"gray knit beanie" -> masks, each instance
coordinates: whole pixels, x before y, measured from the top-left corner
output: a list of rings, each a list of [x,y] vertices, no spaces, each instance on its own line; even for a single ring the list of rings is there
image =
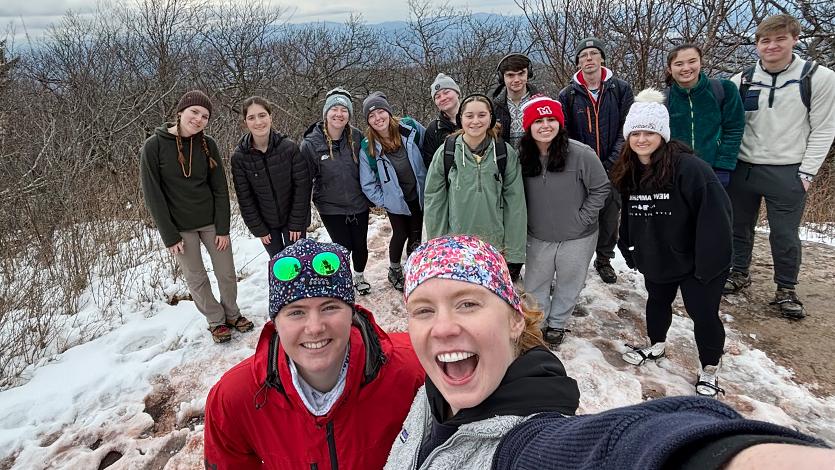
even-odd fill
[[[575,64],[579,64],[579,57],[582,51],[588,48],[595,48],[599,50],[603,59],[606,60],[606,54],[605,47],[603,41],[598,38],[594,37],[588,37],[581,40],[576,44],[575,51]]]
[[[353,117],[352,95],[348,91],[340,87],[336,87],[327,93],[325,102],[322,113],[323,121],[326,120],[326,115],[330,108],[338,105],[347,108],[349,114],[349,118]]]
[[[390,115],[394,115],[392,109],[386,97],[382,92],[376,91],[367,96],[363,102],[363,114],[366,121],[367,121],[370,113],[377,109],[385,109]]]
[[[434,99],[435,94],[440,91],[446,89],[450,89],[455,91],[460,97],[461,91],[459,87],[455,81],[450,77],[443,73],[439,73],[436,77],[430,88],[430,97]]]

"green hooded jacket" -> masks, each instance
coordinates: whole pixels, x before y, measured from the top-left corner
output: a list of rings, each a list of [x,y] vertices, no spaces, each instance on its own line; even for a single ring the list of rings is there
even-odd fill
[[[670,116],[671,137],[685,143],[695,150],[696,154],[714,168],[731,171],[735,169],[745,123],[745,113],[737,86],[728,80],[720,80],[724,91],[724,97],[721,109],[714,95],[708,77],[702,72],[696,85],[689,90],[681,87],[674,82],[670,88],[667,104]]]
[[[427,235],[429,239],[448,234],[464,234],[477,236],[495,247],[503,253],[508,263],[524,263],[526,250],[527,213],[521,168],[516,151],[507,144],[507,164],[503,178],[500,172],[495,156],[495,141],[490,144],[479,164],[464,142],[461,136],[457,136],[455,148],[455,162],[448,175],[448,185],[444,177],[444,145],[440,146],[433,157],[426,177],[424,218]]]

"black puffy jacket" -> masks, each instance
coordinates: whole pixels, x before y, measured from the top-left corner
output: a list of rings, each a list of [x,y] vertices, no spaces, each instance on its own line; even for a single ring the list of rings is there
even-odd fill
[[[361,132],[353,127],[349,127],[352,134],[353,148],[348,145],[347,133],[343,132],[343,138],[331,143],[331,150],[323,131],[323,123],[320,121],[313,124],[306,130],[300,147],[302,156],[308,162],[313,183],[313,201],[320,215],[355,215],[369,210],[370,203],[362,191],[360,183],[358,158],[363,137]]]
[[[497,122],[501,124],[501,136],[504,141],[508,142],[510,138],[511,122],[511,116],[507,104],[507,89],[503,82],[488,92],[488,96],[492,99]],[[531,83],[527,83],[527,95],[530,97],[539,93],[537,87]]]
[[[252,147],[250,133],[246,134],[240,141],[231,159],[233,179],[241,214],[249,230],[257,237],[266,236],[272,230],[286,227],[291,231],[304,231],[309,224],[311,183],[308,166],[300,154],[298,146],[290,139],[276,131],[272,131],[267,151],[263,152]]]

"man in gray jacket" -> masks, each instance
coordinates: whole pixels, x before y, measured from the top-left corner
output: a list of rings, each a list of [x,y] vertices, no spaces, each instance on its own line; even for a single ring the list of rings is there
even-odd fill
[[[798,231],[805,205],[806,195],[835,138],[835,72],[811,61],[804,60],[792,52],[800,33],[800,23],[790,15],[781,14],[768,17],[759,24],[755,33],[756,46],[760,58],[755,66],[731,78],[740,88],[746,114],[746,123],[737,166],[728,188],[733,207],[733,268],[725,287],[725,294],[736,293],[751,284],[749,269],[752,255],[754,232],[762,199],[765,198],[770,232],[769,237],[774,265],[774,278],[777,288],[773,304],[778,306],[782,315],[791,319],[802,319],[806,314],[795,292],[801,260],[801,244]]]

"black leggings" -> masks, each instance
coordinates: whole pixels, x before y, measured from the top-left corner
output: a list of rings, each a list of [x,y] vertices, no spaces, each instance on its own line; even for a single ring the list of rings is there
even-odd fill
[[[656,283],[645,279],[645,284],[648,294],[646,309],[647,332],[652,344],[666,341],[666,336],[672,321],[672,304],[680,286],[686,311],[694,322],[694,334],[702,366],[717,365],[723,353],[725,337],[724,327],[718,314],[723,288],[728,274],[723,274],[704,285],[692,276],[681,281],[672,283]]]
[[[353,263],[353,267],[356,272],[364,272],[368,259],[368,254],[367,236],[369,220],[369,210],[355,215],[319,215],[332,241],[341,245],[351,252]]]
[[[407,257],[420,245],[421,241],[423,218],[423,212],[417,199],[411,202],[407,202],[411,215],[404,215],[387,212],[392,229],[392,234],[389,246],[389,255],[391,263],[400,263],[403,251],[404,245],[406,245]]]

